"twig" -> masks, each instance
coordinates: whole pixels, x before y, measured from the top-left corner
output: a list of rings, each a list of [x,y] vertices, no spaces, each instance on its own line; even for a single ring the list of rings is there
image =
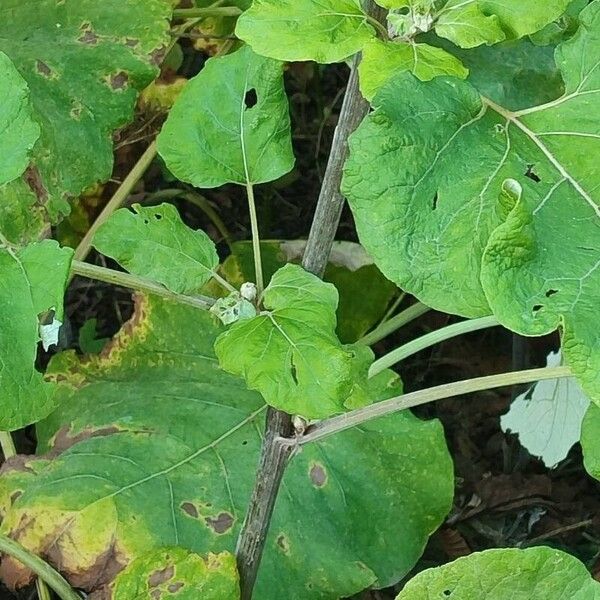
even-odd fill
[[[126,273],[79,261],[73,260],[71,266],[71,271],[72,275],[77,275],[104,282],[152,294],[203,310],[208,310],[214,303],[214,299],[204,296],[191,296],[174,293],[159,284],[147,279]]]
[[[291,416],[269,407],[266,423],[266,434],[263,442],[260,461],[253,491],[238,541],[236,553],[241,583],[241,600],[250,600],[261,560],[278,491],[293,449],[293,443],[286,445],[278,443],[279,439],[289,439],[292,431]],[[347,143],[349,135],[354,131],[367,112],[368,106],[359,92],[357,67],[359,58],[355,56],[333,141],[329,160],[320,192],[302,264],[305,269],[321,277],[327,264],[341,215],[344,199],[340,192],[343,165],[347,155]],[[377,7],[369,1],[369,12],[374,15]]]

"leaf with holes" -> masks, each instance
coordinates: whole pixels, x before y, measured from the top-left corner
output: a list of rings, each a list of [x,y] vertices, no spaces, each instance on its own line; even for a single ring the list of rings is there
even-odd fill
[[[299,414],[309,419],[321,418],[341,412],[350,407],[366,403],[367,399],[363,393],[368,367],[374,356],[367,347],[344,347],[335,335],[338,294],[334,286],[324,282],[296,265],[288,264],[275,273],[263,294],[264,310],[256,317],[237,322],[216,341],[215,350],[222,368],[245,379],[249,388],[259,390],[268,404],[291,414]]]
[[[564,598],[571,600],[600,600],[600,583],[594,581],[584,565],[576,558],[556,549],[541,546],[527,549],[494,549],[476,553],[456,560],[440,567],[424,570],[407,583],[395,600],[431,600],[448,597],[454,600],[541,600]]]
[[[204,557],[181,548],[174,547],[153,551],[135,560],[118,575],[109,595],[105,596],[106,600],[118,600],[147,599],[166,600],[170,599],[183,600],[235,600],[240,598],[239,584],[235,558],[231,553],[209,554]]]
[[[335,285],[339,295],[339,301],[336,313],[337,321],[337,335],[343,343],[354,343],[383,318],[390,302],[398,290],[396,286],[384,277],[361,246],[351,242],[334,242],[323,280]],[[274,273],[288,262],[300,264],[306,245],[305,240],[271,240],[261,242],[261,252],[265,282],[269,282]],[[255,281],[252,243],[247,241],[233,243],[232,253],[221,265],[220,272],[233,286],[240,287],[245,281]],[[216,294],[222,293],[215,282],[210,288],[210,292]]]
[[[366,99],[371,100],[379,89],[396,73],[404,71],[409,71],[419,79],[425,81],[430,80],[439,75],[451,75],[462,78],[467,77],[468,71],[456,57],[442,49],[426,44],[391,42],[384,42],[374,38],[366,44],[363,50],[363,56],[359,66],[360,88],[363,95]]]
[[[360,50],[367,41],[375,36],[375,32],[362,9],[358,0],[254,0],[252,6],[239,18],[236,29],[236,35],[250,45],[258,54],[285,61],[296,61],[313,60],[320,63],[330,63],[342,61]]]
[[[0,312],[0,407],[0,430],[15,430],[41,419],[50,413],[56,405],[55,386],[44,381],[42,374],[35,369],[38,342],[40,338],[40,319],[46,313],[53,313],[55,319],[62,320],[64,292],[69,271],[72,254],[71,249],[61,249],[55,241],[44,241],[16,250],[0,247],[0,304],[3,308]]]
[[[69,211],[68,200],[95,182],[108,180],[112,171],[112,132],[132,119],[137,93],[157,75],[157,65],[169,39],[168,24],[171,8],[167,0],[105,0],[99,3],[94,0],[37,0],[34,8],[17,0],[5,0],[1,9],[4,16],[0,21],[0,50],[7,54],[29,86],[34,119],[40,124],[41,135],[33,150],[31,164],[25,176],[25,186],[16,182],[0,190],[0,206],[15,195],[23,206],[31,206],[34,200],[43,205],[53,220]]]
[[[353,210],[362,243],[386,276],[433,308],[473,317],[494,312],[505,326],[526,335],[542,335],[563,325],[563,354],[593,400],[600,400],[600,339],[595,306],[600,287],[598,190],[600,178],[595,160],[600,142],[600,115],[594,107],[600,81],[597,58],[600,47],[600,2],[596,0],[582,14],[582,30],[571,40],[560,46],[556,57],[566,83],[565,95],[549,104],[513,112],[480,95],[474,87],[460,80],[440,77],[423,84],[407,73],[395,77],[374,99],[375,110],[352,136],[343,187]]]
[[[64,353],[52,360],[50,371],[59,388],[60,408],[37,427],[42,457],[16,457],[4,468],[0,481],[0,510],[4,515],[1,529],[58,566],[75,586],[100,592],[132,561],[164,546],[176,545],[202,555],[212,552],[233,551],[251,491],[262,440],[265,406],[259,394],[248,390],[242,381],[219,370],[212,347],[223,328],[207,313],[152,298],[139,299],[133,317],[102,355],[80,359],[73,353]],[[350,596],[371,585],[386,586],[401,579],[417,561],[429,534],[436,529],[452,504],[453,470],[439,421],[422,422],[406,410],[307,446],[293,459],[286,472],[258,578],[256,596],[265,600],[333,600]],[[400,394],[402,389],[395,374],[386,371],[370,382],[370,394],[375,401]],[[1,565],[3,582],[13,585],[24,585],[31,576],[17,562],[4,558]]]
[[[0,166],[0,187],[18,177],[24,172],[28,164],[30,152],[39,136],[40,130],[38,124],[33,120],[31,108],[29,101],[29,92],[27,84],[6,55],[0,51],[0,79],[3,85],[0,109],[0,155],[2,159]]]
[[[584,457],[584,465],[588,473],[593,477],[600,480],[600,407],[594,404],[590,404],[582,423],[581,444]]]
[[[133,212],[127,209],[118,209],[98,230],[93,241],[95,248],[102,253],[114,259],[129,272],[161,283],[174,293],[189,294],[197,292],[212,278],[219,262],[214,243],[202,230],[193,231],[183,223],[176,208],[166,203],[158,206],[143,207],[138,204],[133,205]]]
[[[283,85],[282,63],[256,55],[245,45],[233,54],[208,60],[200,74],[190,80],[175,104],[158,138],[158,149],[171,172],[180,179],[201,188],[217,187],[227,183],[264,183],[278,178],[293,169],[294,159],[292,150],[288,104]]]

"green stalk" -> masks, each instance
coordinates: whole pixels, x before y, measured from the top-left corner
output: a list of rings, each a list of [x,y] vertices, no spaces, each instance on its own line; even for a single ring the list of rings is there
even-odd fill
[[[16,450],[12,436],[10,432],[6,431],[0,431],[0,447],[2,450],[5,460],[15,455],[16,454]]]
[[[572,373],[567,366],[534,369],[481,377],[441,385],[409,393],[383,401],[337,416],[329,418],[309,427],[301,438],[279,438],[278,442],[283,446],[297,446],[321,440],[332,435],[387,415],[435,401],[480,391],[545,380],[572,377]]]
[[[476,319],[468,320],[445,327],[427,334],[393,350],[380,358],[373,363],[369,371],[369,377],[373,377],[384,370],[418,352],[448,339],[467,333],[500,325],[494,316],[489,316]]]
[[[208,310],[214,303],[214,299],[204,296],[190,296],[174,293],[161,285],[152,281],[137,276],[74,260],[71,265],[71,271],[73,275],[78,275],[92,279],[156,295],[183,304],[204,310]],[[227,282],[227,286],[231,287]]]
[[[0,533],[0,552],[9,555],[17,560],[32,571],[52,589],[53,589],[62,600],[81,600],[81,597],[75,592],[64,578],[48,564],[40,558],[27,550],[15,541]]]
[[[246,185],[251,224],[253,251],[256,277],[257,297],[259,299],[264,288],[260,243],[260,239],[253,186],[249,181]]]
[[[217,6],[209,6],[211,7],[198,8],[175,9],[173,12],[173,18],[178,19],[192,19],[210,17],[236,17],[242,14],[243,11],[238,7],[232,6],[223,7]]]
[[[383,322],[372,331],[363,336],[357,343],[370,346],[380,341],[395,331],[426,313],[432,309],[419,302],[414,304],[398,314]]]

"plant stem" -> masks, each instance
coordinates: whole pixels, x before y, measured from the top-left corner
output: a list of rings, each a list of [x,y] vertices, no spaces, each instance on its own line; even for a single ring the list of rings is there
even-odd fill
[[[176,9],[173,12],[173,18],[180,19],[190,19],[210,17],[236,17],[242,14],[243,11],[238,7],[232,6],[223,7],[217,6],[210,6],[203,8],[198,8]]]
[[[367,14],[367,22],[374,27],[381,37],[381,39],[385,41],[389,39],[389,34],[387,28],[380,22],[375,18]]]
[[[81,597],[75,592],[64,578],[48,564],[40,558],[30,552],[18,543],[3,534],[0,534],[0,551],[16,559],[31,570],[51,588],[53,589],[62,600],[81,600]]]
[[[431,309],[422,303],[417,302],[388,320],[383,322],[372,331],[363,336],[357,343],[364,345],[372,345],[380,341],[395,331],[426,313]]]
[[[260,243],[260,239],[254,192],[252,183],[248,182],[246,187],[251,224],[252,240],[257,292],[257,296],[259,299],[264,288],[261,252]]]
[[[383,401],[334,417],[322,421],[308,428],[306,432],[301,438],[292,440],[279,438],[278,442],[282,445],[302,445],[320,440],[350,428],[361,425],[369,421],[403,410],[439,400],[480,391],[520,384],[537,382],[542,380],[572,377],[570,369],[565,366],[558,367],[533,369],[476,378],[441,385],[413,392]]]
[[[489,316],[476,319],[469,320],[450,325],[415,339],[402,346],[393,350],[380,358],[373,363],[369,371],[369,377],[373,377],[384,370],[424,349],[451,338],[467,333],[500,325],[494,316]]]
[[[104,282],[159,296],[183,304],[207,311],[214,303],[214,299],[204,296],[190,296],[174,293],[161,285],[150,280],[126,273],[109,269],[83,262],[73,260],[71,266],[71,271],[73,275],[77,275]]]
[[[75,250],[74,259],[80,261],[86,258],[91,248],[94,236],[101,225],[106,222],[113,212],[123,204],[154,159],[157,153],[156,144],[154,140],[142,155],[96,219]]]
[[[10,432],[6,431],[0,431],[0,446],[2,450],[5,460],[15,455],[16,454],[16,450],[12,436]]]

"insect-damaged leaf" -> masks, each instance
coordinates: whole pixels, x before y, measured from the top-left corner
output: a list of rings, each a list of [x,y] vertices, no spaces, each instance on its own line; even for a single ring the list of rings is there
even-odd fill
[[[373,358],[372,352],[366,347],[344,347],[335,335],[338,294],[334,286],[324,282],[296,265],[288,264],[275,273],[263,295],[264,310],[256,317],[239,321],[217,339],[215,350],[222,368],[229,372],[243,377],[250,388],[260,391],[267,403],[281,410],[309,418],[322,418],[368,402],[364,389],[368,367]]]
[[[181,548],[174,547],[153,551],[135,560],[118,575],[111,593],[105,596],[103,600],[131,600],[135,599],[180,600],[238,600],[240,596],[235,558],[232,554],[225,552],[216,555],[211,553],[204,557]]]
[[[181,180],[202,188],[218,187],[226,183],[262,183],[277,179],[291,170],[294,163],[291,140],[288,104],[283,85],[283,63],[255,55],[249,47],[245,46],[233,54],[208,60],[201,72],[187,84],[174,106],[158,138],[158,149],[171,172]]]
[[[71,249],[61,249],[53,240],[29,245],[19,251],[0,247],[0,348],[0,430],[14,430],[41,419],[50,413],[55,406],[55,385],[43,381],[42,374],[35,370],[37,347],[40,338],[40,316],[53,310],[55,319],[62,319],[63,299],[72,253]]]
[[[198,292],[203,285],[212,278],[219,261],[214,244],[207,234],[200,230],[193,230],[184,224],[174,206],[165,203],[158,206],[143,207],[138,204],[133,205],[133,212],[127,209],[119,209],[99,229],[93,241],[95,248],[102,253],[114,259],[131,273],[148,278],[161,283],[173,292],[182,294]]]
[[[567,598],[571,600],[600,600],[600,583],[594,581],[583,564],[576,558],[556,549],[541,546],[527,549],[494,549],[472,554],[442,566],[422,571],[407,584],[396,600],[430,600],[448,597],[454,600],[540,600]]]
[[[2,86],[0,90],[0,157],[0,186],[1,186],[20,176],[28,165],[30,152],[40,133],[38,124],[32,119],[31,108],[29,102],[29,91],[26,83],[7,56],[0,50],[0,81]]]
[[[242,381],[219,370],[212,346],[222,329],[208,313],[154,299],[139,301],[134,317],[102,355],[79,360],[73,353],[62,354],[52,361],[51,370],[58,381],[60,408],[38,427],[41,449],[54,450],[44,458],[31,458],[22,471],[18,459],[0,476],[0,508],[5,514],[2,529],[58,566],[74,584],[90,590],[106,584],[129,562],[155,549],[174,544],[203,555],[233,549],[251,492],[262,440],[265,406],[259,394],[248,390]],[[428,535],[438,526],[451,505],[453,490],[452,466],[438,421],[423,422],[406,411],[306,446],[291,462],[283,482],[257,584],[256,597],[266,600],[333,600],[352,595],[370,585],[385,586],[405,575],[418,559]],[[401,393],[397,377],[387,371],[370,382],[372,398],[378,400]],[[20,567],[6,559],[2,561],[3,581],[25,581]]]
[[[165,0],[63,0],[37,0],[33,6],[16,0],[3,0],[0,24],[0,50],[7,54],[29,86],[34,117],[41,127],[41,135],[33,150],[32,163],[26,178],[27,186],[20,186],[15,182],[0,190],[0,205],[16,195],[21,203],[30,206],[32,197],[45,206],[53,219],[68,211],[67,200],[95,182],[109,179],[112,169],[112,132],[132,119],[137,92],[148,84],[157,73],[156,64],[169,38],[167,20],[170,14],[170,3]]]
[[[331,63],[340,61],[354,54],[361,49],[364,44],[375,35],[373,27],[369,24],[358,0],[254,0],[252,6],[239,18],[236,29],[236,35],[245,41],[259,54],[280,60],[291,61],[313,60],[320,63]]]
[[[600,173],[596,161],[600,147],[600,114],[597,110],[600,82],[597,58],[600,48],[600,4],[597,0],[581,13],[582,27],[575,37],[558,48],[557,57],[567,88],[564,96],[543,106],[512,112],[479,95],[470,84],[443,76],[423,84],[407,73],[395,77],[375,98],[376,111],[365,120],[353,137],[343,186],[352,207],[362,243],[388,277],[432,307],[472,317],[487,314],[492,309],[503,325],[528,336],[545,334],[563,324],[563,355],[593,400],[600,399],[600,338],[596,305],[600,293],[599,226]]]

